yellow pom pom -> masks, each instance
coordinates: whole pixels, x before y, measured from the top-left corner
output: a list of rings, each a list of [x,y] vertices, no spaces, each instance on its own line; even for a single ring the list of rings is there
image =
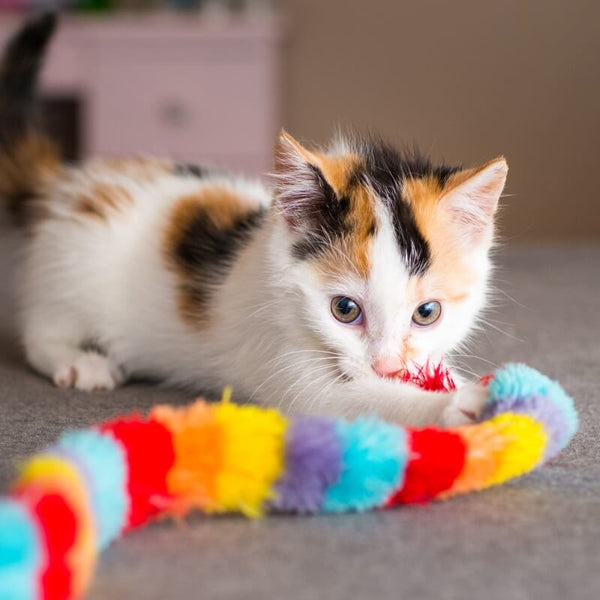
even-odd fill
[[[496,485],[523,474],[533,469],[542,460],[547,441],[547,435],[542,424],[536,421],[531,416],[511,413],[505,413],[495,417],[489,422],[498,432],[507,443],[502,453],[499,457],[499,463],[495,472],[486,483],[486,486]]]
[[[239,406],[229,403],[223,403],[215,407],[215,421],[222,427],[221,450],[221,469],[216,476],[216,490],[217,510],[221,512],[238,510],[251,517],[260,516],[265,501],[273,497],[272,486],[282,471],[284,460],[284,438],[288,422],[274,410],[269,410],[252,406]]]
[[[232,394],[233,390],[231,386],[225,386],[222,393],[222,397],[221,399],[222,403],[229,403],[231,402]]]

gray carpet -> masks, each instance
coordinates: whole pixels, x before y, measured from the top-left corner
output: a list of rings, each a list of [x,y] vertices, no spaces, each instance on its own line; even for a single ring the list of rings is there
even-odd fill
[[[258,522],[226,517],[207,519],[195,516],[183,526],[160,522],[115,544],[104,554],[90,598],[94,600],[200,598],[204,600],[321,599],[454,599],[459,600],[600,599],[600,401],[599,380],[600,348],[600,247],[539,246],[500,251],[503,266],[496,280],[504,293],[498,294],[490,328],[482,337],[476,353],[493,363],[521,359],[562,381],[574,398],[581,413],[582,429],[569,449],[543,470],[496,489],[432,505],[378,513],[306,518],[275,517]],[[81,427],[123,411],[144,410],[160,400],[183,401],[182,395],[142,385],[132,385],[113,393],[91,395],[57,390],[26,368],[13,334],[9,271],[13,256],[10,237],[5,233],[0,240],[2,285],[0,304],[0,484],[4,490],[12,475],[16,461],[53,440],[66,427]],[[471,357],[464,360],[467,368],[481,374],[488,370],[488,363]]]

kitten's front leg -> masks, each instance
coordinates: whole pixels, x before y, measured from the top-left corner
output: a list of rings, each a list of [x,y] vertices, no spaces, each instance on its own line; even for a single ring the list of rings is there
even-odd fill
[[[431,425],[451,427],[472,423],[479,419],[487,399],[487,388],[477,383],[467,383],[456,390],[449,392],[438,392],[424,391],[413,385],[386,379],[378,380],[360,380],[336,384],[320,394],[316,391],[314,399],[306,397],[306,401],[301,403],[307,411],[329,414],[339,414],[352,419],[360,415],[372,415],[407,426],[420,427]]]

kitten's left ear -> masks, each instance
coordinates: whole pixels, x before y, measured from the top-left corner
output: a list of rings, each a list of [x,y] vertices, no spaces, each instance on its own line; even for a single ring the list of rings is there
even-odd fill
[[[319,157],[303,146],[288,133],[282,131],[277,142],[275,156],[276,187],[275,202],[289,226],[295,231],[299,231],[311,226],[318,227],[324,210],[336,204],[337,200],[335,192],[326,179],[321,169]]]
[[[482,241],[486,233],[491,232],[495,213],[506,181],[508,166],[504,157],[498,157],[479,168],[459,172],[452,176],[446,185],[448,191],[444,192],[439,205],[449,212],[451,219],[461,228],[461,232],[472,242]]]

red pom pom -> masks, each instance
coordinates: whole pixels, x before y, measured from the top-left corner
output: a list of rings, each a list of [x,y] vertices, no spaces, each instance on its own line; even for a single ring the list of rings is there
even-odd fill
[[[127,419],[113,421],[102,426],[102,431],[111,433],[122,445],[127,455],[128,467],[128,489],[130,501],[127,529],[141,525],[158,513],[165,504],[168,497],[166,477],[174,461],[174,452],[171,434],[163,425],[153,420],[145,421],[139,417],[132,417]]]
[[[46,568],[42,575],[42,588],[44,592],[44,600],[62,600],[70,597],[71,572],[65,561],[66,554],[72,547],[75,542],[77,523],[76,516],[65,499],[57,494],[49,494],[41,497],[34,510],[43,529],[49,560]]]
[[[436,365],[427,362],[424,366],[415,365],[412,370],[405,369],[399,372],[397,376],[401,381],[416,385],[422,389],[428,391],[451,391],[457,388],[449,370],[445,368],[441,362]]]
[[[466,449],[462,438],[456,433],[429,428],[422,430],[409,432],[410,459],[405,472],[405,479],[403,487],[388,500],[388,506],[404,503],[415,503],[429,501],[451,487],[457,477],[461,472],[464,464]]]
[[[57,493],[47,493],[33,486],[21,489],[14,494],[29,508],[37,521],[40,533],[43,539],[44,559],[40,574],[40,596],[46,600],[65,600],[71,597],[71,571],[65,559],[75,542],[77,531],[77,520],[75,514],[64,497]]]

